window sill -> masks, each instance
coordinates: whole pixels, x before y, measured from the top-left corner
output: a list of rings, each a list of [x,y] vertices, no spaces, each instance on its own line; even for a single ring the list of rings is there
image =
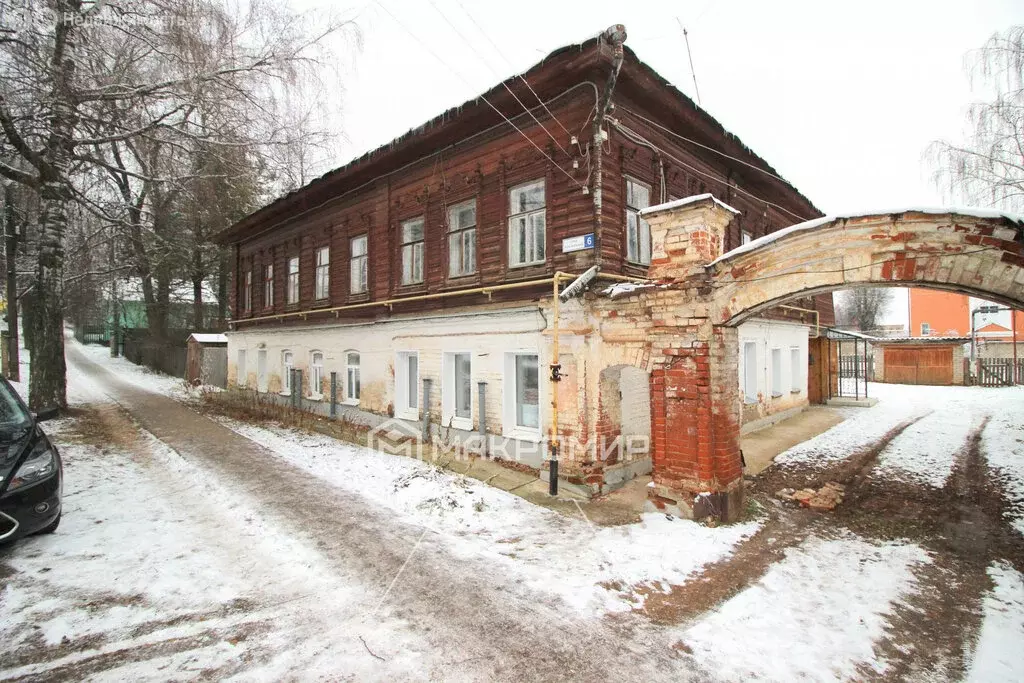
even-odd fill
[[[543,267],[547,265],[547,260],[540,260],[542,261],[531,262],[516,264],[508,264],[508,270],[515,270],[533,268]]]
[[[411,421],[419,421],[420,417],[420,413],[418,409],[406,409],[404,410],[396,410],[395,417],[401,419]]]
[[[452,428],[464,431],[472,431],[472,418],[462,418],[449,415],[445,415],[442,420],[442,429],[446,427],[450,424]]]
[[[794,389],[790,391],[790,394],[799,394],[803,393],[802,390],[796,389]]]
[[[539,429],[518,426],[502,434],[507,438],[530,442],[531,443],[540,443],[543,439],[542,435]]]
[[[313,401],[321,401],[325,398],[323,394],[311,394],[307,396],[307,399]]]
[[[780,392],[773,392],[771,396],[773,399],[776,398],[782,397],[783,394]]]
[[[291,397],[292,393],[291,391],[283,391],[279,392],[280,397],[281,396],[287,397]]]
[[[353,407],[359,407],[360,403],[359,399],[345,399],[341,401],[340,400],[339,404]]]
[[[755,405],[759,402],[758,401],[757,399],[752,399],[748,397],[744,397],[744,405],[748,406]]]
[[[314,310],[328,308],[332,305],[329,299],[319,299],[314,301],[311,307]]]

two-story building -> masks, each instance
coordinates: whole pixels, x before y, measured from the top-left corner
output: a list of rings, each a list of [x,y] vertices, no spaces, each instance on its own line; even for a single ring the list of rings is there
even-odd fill
[[[336,373],[339,410],[350,419],[401,419],[417,430],[425,414],[433,430],[475,439],[488,453],[542,467],[556,397],[559,438],[578,445],[575,455],[563,446],[563,475],[596,491],[646,470],[642,446],[633,449],[629,465],[618,462],[618,451],[604,459],[619,467],[590,467],[610,450],[597,444],[604,435],[649,437],[651,421],[646,371],[630,366],[609,366],[601,359],[601,324],[588,310],[594,293],[644,279],[652,256],[650,229],[639,211],[665,201],[709,193],[736,210],[725,239],[726,250],[821,213],[741,141],[624,47],[625,30],[618,25],[589,40],[554,51],[534,67],[256,211],[218,236],[233,249],[232,323],[229,338],[229,384],[285,398],[298,391],[305,408],[327,413],[330,373]],[[785,306],[741,327],[740,382],[748,421],[807,404],[808,337],[818,324],[832,323],[831,294]],[[588,293],[564,303],[556,321],[552,291],[595,265],[600,270]],[[550,382],[555,337],[562,381]],[[292,386],[292,369],[302,369],[302,386]]]

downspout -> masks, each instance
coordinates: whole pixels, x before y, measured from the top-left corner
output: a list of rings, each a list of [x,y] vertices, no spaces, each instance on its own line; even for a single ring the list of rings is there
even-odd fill
[[[592,193],[594,209],[595,263],[600,269],[602,262],[602,241],[603,203],[602,199],[603,181],[602,159],[603,155],[603,144],[607,135],[604,125],[605,120],[612,107],[611,99],[624,58],[623,44],[626,38],[625,25],[617,24],[608,28],[601,37],[611,43],[613,50],[611,67],[602,96],[597,108],[592,126],[592,144],[595,151],[593,189]]]

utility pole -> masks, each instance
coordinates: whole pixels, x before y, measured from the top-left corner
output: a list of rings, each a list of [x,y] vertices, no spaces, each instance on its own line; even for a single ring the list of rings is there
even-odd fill
[[[8,325],[7,341],[8,345],[6,376],[8,380],[18,382],[20,377],[19,332],[17,279],[16,259],[18,238],[17,227],[11,184],[7,184],[4,191],[4,225],[6,268],[6,289],[7,309],[6,314]]]

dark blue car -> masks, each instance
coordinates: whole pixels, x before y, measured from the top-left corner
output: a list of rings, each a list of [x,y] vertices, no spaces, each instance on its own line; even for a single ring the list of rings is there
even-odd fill
[[[56,408],[33,415],[7,380],[0,376],[0,543],[7,543],[25,536],[38,533],[51,533],[57,529],[61,516],[61,497],[63,485],[62,462],[58,452],[38,424],[57,415]]]

